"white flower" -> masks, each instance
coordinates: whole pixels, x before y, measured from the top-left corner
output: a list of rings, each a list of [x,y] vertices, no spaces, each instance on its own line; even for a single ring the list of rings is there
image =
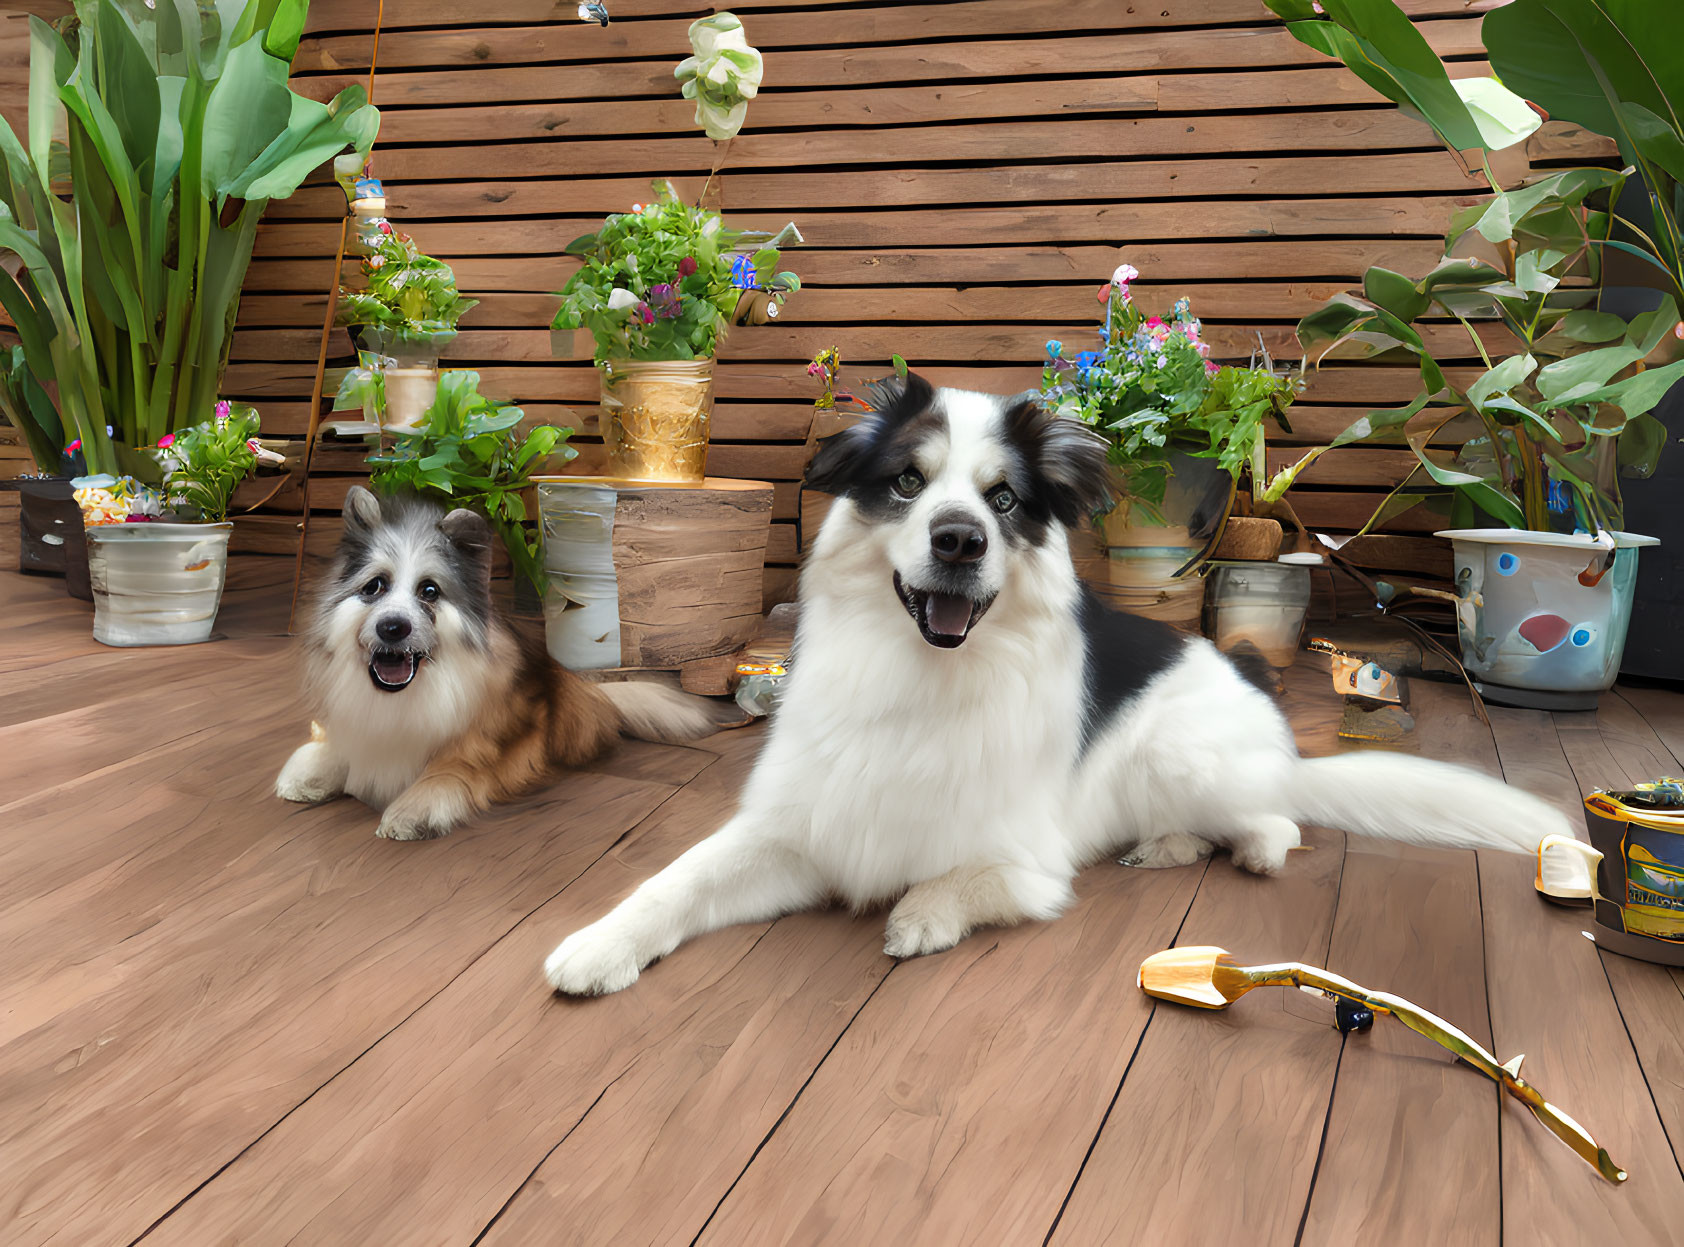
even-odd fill
[[[626,310],[637,305],[640,301],[639,297],[631,291],[623,288],[615,288],[609,293],[608,304],[609,310],[614,311]]]
[[[1132,265],[1125,263],[1118,266],[1111,277],[1111,283],[1116,286],[1126,287],[1131,282],[1140,276],[1139,271]]]

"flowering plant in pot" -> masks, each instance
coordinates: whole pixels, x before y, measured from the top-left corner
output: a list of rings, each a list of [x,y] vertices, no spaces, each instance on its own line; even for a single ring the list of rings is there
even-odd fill
[[[669,183],[656,183],[656,200],[608,217],[600,230],[571,242],[566,251],[584,262],[561,293],[561,304],[552,324],[559,354],[569,354],[572,331],[588,329],[595,343],[595,360],[602,373],[603,430],[611,476],[641,480],[697,481],[704,475],[713,362],[718,343],[733,323],[774,318],[784,298],[801,284],[793,273],[777,271],[781,243],[801,240],[792,223],[778,235],[727,229],[719,213],[679,201]]]
[[[159,467],[143,449],[203,418],[221,391],[238,301],[259,220],[271,199],[288,197],[316,167],[349,148],[366,153],[379,124],[361,86],[349,86],[326,105],[291,92],[287,81],[308,6],[301,0],[218,4],[215,21],[193,0],[78,0],[72,16],[55,25],[30,17],[30,94],[26,132],[0,124],[0,301],[19,343],[0,364],[0,411],[22,431],[40,470],[66,479],[84,472],[131,475],[157,484]]]
[[[99,474],[76,479],[76,497],[85,521],[95,611],[94,637],[113,646],[190,644],[210,639],[225,580],[227,548],[232,526],[226,517],[235,489],[260,463],[279,464],[283,457],[259,443],[257,412],[221,401],[211,419],[161,438],[147,453],[157,463],[162,479],[161,489],[144,485],[133,477]]]
[[[341,290],[337,322],[359,327],[365,367],[348,375],[346,384],[353,389],[367,382],[356,374],[370,370],[380,372],[379,393],[384,422],[397,428],[413,428],[432,402],[438,386],[438,354],[456,337],[458,321],[478,303],[459,295],[453,270],[448,264],[420,252],[412,238],[380,220],[369,253],[360,263],[367,287],[357,290]]]
[[[543,586],[540,534],[527,523],[531,516],[524,495],[555,456],[565,463],[579,453],[565,443],[574,430],[546,425],[532,427],[522,435],[517,428],[525,418],[522,409],[486,398],[479,393],[479,374],[468,370],[446,370],[440,378],[436,397],[414,429],[393,431],[393,441],[370,454],[371,484],[381,492],[413,491],[455,507],[466,507],[483,514],[501,536],[518,575],[541,593]]]
[[[1297,391],[1293,380],[1275,371],[1268,359],[1246,367],[1217,363],[1188,298],[1177,300],[1166,319],[1141,310],[1130,291],[1139,271],[1124,263],[1098,292],[1102,308],[1098,349],[1067,354],[1063,342],[1048,341],[1041,391],[1049,409],[1093,426],[1105,436],[1115,473],[1117,503],[1100,523],[1110,555],[1111,584],[1124,604],[1137,609],[1166,606],[1166,617],[1184,622],[1196,616],[1202,586],[1193,572],[1215,546],[1230,511],[1239,473],[1252,468],[1260,501],[1277,500],[1316,452],[1269,480],[1262,473],[1264,420],[1272,416],[1282,423]]]
[[[1564,708],[1591,705],[1616,676],[1630,612],[1639,548],[1655,540],[1624,531],[1619,479],[1652,473],[1668,435],[1650,411],[1684,375],[1684,361],[1668,362],[1680,317],[1669,295],[1655,311],[1627,320],[1595,308],[1603,244],[1615,226],[1603,197],[1618,197],[1622,172],[1574,168],[1468,207],[1454,217],[1441,263],[1419,280],[1380,268],[1368,270],[1361,295],[1342,295],[1300,322],[1307,362],[1333,355],[1400,355],[1418,366],[1423,388],[1405,408],[1369,413],[1341,435],[1340,442],[1400,437],[1415,454],[1416,466],[1369,520],[1368,529],[1424,501],[1447,516],[1456,569],[1455,602],[1464,663],[1490,697],[1523,704]],[[1466,383],[1434,357],[1418,321],[1440,317],[1459,325],[1484,368]],[[1455,449],[1439,448],[1459,428],[1466,430]]]

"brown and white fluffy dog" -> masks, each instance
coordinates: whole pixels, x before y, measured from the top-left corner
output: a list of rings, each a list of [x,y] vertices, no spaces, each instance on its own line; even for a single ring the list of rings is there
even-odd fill
[[[303,642],[305,687],[315,716],[309,741],[294,751],[277,780],[277,795],[292,802],[318,803],[346,793],[384,812],[376,835],[404,841],[442,836],[474,812],[532,790],[560,769],[582,765],[606,752],[621,733],[677,744],[718,730],[709,703],[660,686],[634,683],[595,686],[552,660],[541,636],[513,626],[498,614],[491,597],[493,533],[484,518],[463,508],[451,511],[413,498],[379,498],[360,486],[349,493],[344,510],[344,534],[330,574],[313,601]]]

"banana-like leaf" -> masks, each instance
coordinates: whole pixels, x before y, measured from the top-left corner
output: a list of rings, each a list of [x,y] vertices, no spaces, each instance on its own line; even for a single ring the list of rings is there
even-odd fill
[[[1650,412],[1684,376],[1684,360],[1663,366],[1647,369],[1631,377],[1578,394],[1572,401],[1582,404],[1606,403],[1616,406],[1624,413],[1627,421]]]
[[[267,54],[259,40],[249,39],[229,52],[226,70],[211,89],[204,110],[199,192],[221,209],[228,197],[245,198],[234,189],[239,179],[288,127],[293,113],[293,95],[287,85],[288,65]]]
[[[1621,475],[1644,480],[1652,475],[1667,442],[1668,432],[1664,424],[1651,414],[1643,413],[1631,418],[1619,436],[1617,448],[1617,460]]]
[[[1527,380],[1537,368],[1537,361],[1529,354],[1510,357],[1486,372],[1467,387],[1466,394],[1469,403],[1477,409],[1484,406],[1493,396],[1507,393]]]
[[[1451,81],[1438,56],[1392,0],[1324,0],[1325,20],[1319,20],[1315,7],[1300,0],[1264,0],[1270,9],[1288,20],[1287,30],[1299,41],[1341,61],[1369,85],[1408,112],[1429,124],[1447,145],[1457,150],[1479,149],[1500,150],[1518,143],[1536,131],[1542,120],[1497,80],[1487,79],[1465,86]]]

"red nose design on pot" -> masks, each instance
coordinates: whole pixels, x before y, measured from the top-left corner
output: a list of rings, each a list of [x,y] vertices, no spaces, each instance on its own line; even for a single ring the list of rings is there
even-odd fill
[[[1566,639],[1570,629],[1568,621],[1555,614],[1540,614],[1532,616],[1521,622],[1517,629],[1520,635],[1540,652],[1551,651]]]

